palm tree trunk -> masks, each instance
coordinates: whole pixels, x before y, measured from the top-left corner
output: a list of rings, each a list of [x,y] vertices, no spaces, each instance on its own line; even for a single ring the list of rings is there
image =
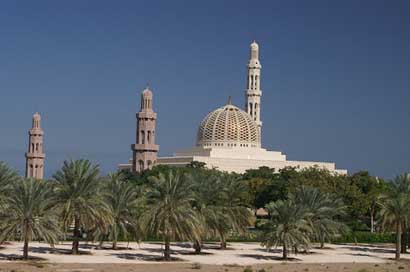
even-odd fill
[[[170,243],[170,237],[166,236],[165,238],[165,242],[164,257],[165,261],[169,261],[171,260]]]
[[[193,246],[195,250],[195,254],[199,254],[201,253],[202,245],[201,247],[201,242],[197,240],[196,241],[195,239],[194,244]]]
[[[227,247],[226,239],[224,235],[222,234],[220,234],[220,249],[226,249]]]
[[[113,238],[112,249],[115,250],[117,249],[117,234],[116,225],[114,222],[113,231]]]
[[[285,243],[283,246],[283,259],[286,260],[287,258],[287,249]]]
[[[325,244],[324,239],[323,235],[320,235],[320,248],[323,249],[324,247],[324,242]]]
[[[396,238],[396,251],[395,258],[396,260],[400,260],[401,244],[401,223],[397,223]]]
[[[28,247],[29,243],[27,237],[25,237],[23,251],[23,258],[24,260],[28,260]]]
[[[74,227],[73,234],[72,252],[73,255],[77,255],[79,252],[79,248],[80,230],[80,219],[77,217],[75,217]]]
[[[373,208],[370,213],[371,227],[371,233],[374,233],[375,229],[374,222],[374,215]]]
[[[406,226],[403,226],[403,228],[401,240],[401,253],[407,253],[407,244],[408,234]]]

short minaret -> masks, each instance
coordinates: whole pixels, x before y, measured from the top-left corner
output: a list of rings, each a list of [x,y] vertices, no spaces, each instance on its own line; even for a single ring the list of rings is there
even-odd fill
[[[258,126],[260,134],[261,135],[262,122],[260,116],[260,105],[262,93],[260,86],[261,65],[259,61],[259,46],[254,40],[250,46],[250,58],[249,62],[247,66],[248,70],[247,76],[247,89],[245,94],[246,96],[246,112],[251,116]]]
[[[156,122],[157,114],[153,110],[153,95],[151,91],[148,86],[142,93],[141,98],[141,107],[140,111],[136,115],[137,122],[136,139],[136,143],[131,146],[133,153],[132,172],[140,172],[144,170],[149,169],[156,163],[159,146],[155,144]]]
[[[25,155],[26,159],[26,177],[28,178],[43,179],[44,175],[44,165],[45,155],[43,152],[43,137],[44,133],[41,127],[41,117],[39,113],[34,113],[32,121],[32,127],[29,131],[29,142],[28,151]]]

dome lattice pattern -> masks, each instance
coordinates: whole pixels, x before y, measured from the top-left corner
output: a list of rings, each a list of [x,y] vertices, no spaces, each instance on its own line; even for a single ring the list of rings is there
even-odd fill
[[[235,106],[228,104],[209,113],[203,120],[198,130],[197,139],[197,146],[208,147],[245,147],[260,148],[260,137],[258,128],[256,124],[248,114]]]

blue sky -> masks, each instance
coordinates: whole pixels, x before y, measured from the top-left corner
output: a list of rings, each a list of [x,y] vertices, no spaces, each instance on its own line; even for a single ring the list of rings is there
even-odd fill
[[[118,163],[127,161],[131,155],[130,146],[135,137],[135,113],[138,109],[140,93],[148,81],[154,92],[154,105],[158,114],[157,138],[161,155],[169,155],[176,151],[194,145],[197,126],[208,112],[224,104],[230,94],[238,107],[243,105],[249,45],[253,38],[260,43],[262,70],[262,100],[263,146],[271,150],[280,150],[294,160],[335,161],[339,168],[346,168],[351,172],[366,169],[374,175],[390,178],[404,171],[410,171],[410,15],[410,1],[399,1],[178,1],[6,1],[0,2],[0,158],[23,173],[24,157],[32,114],[38,110],[42,115],[47,157],[46,172],[48,177],[68,158],[87,158],[99,164],[103,172],[115,170]]]

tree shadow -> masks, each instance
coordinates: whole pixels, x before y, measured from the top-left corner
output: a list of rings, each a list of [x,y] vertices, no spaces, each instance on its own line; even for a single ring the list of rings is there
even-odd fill
[[[133,248],[129,247],[124,247],[118,246],[114,249],[113,250],[112,246],[103,246],[101,247],[96,247],[93,249],[98,250],[111,250],[116,251],[129,250],[133,250]]]
[[[312,249],[323,250],[335,250],[335,248],[324,246],[325,247],[316,246],[311,248],[314,248]]]
[[[242,257],[249,258],[253,258],[257,260],[261,260],[278,261],[300,261],[302,260],[297,258],[291,257],[287,257],[289,258],[285,259],[279,256],[271,256],[255,254],[240,254],[237,256]]]
[[[25,261],[22,255],[12,254],[6,254],[0,253],[0,260],[15,261]],[[45,261],[48,259],[39,257],[34,256],[30,256],[30,252],[29,255],[28,261]]]
[[[282,253],[282,250],[280,249],[274,248],[276,249],[270,249],[258,248],[254,250],[266,253]]]
[[[371,253],[383,253],[394,254],[395,250],[394,249],[390,249],[375,247],[359,247],[356,246],[352,247],[341,247],[344,249],[348,249],[352,251],[370,252]]]
[[[203,247],[201,253],[197,254],[193,248],[187,249],[176,249],[171,247],[171,249],[170,251],[172,255],[214,255],[214,253],[209,252],[205,252]],[[141,247],[140,250],[146,251],[152,253],[156,253],[163,254],[164,250],[165,249],[157,248],[147,248]]]
[[[164,261],[164,257],[162,256],[155,255],[151,254],[129,253],[113,253],[111,255],[121,259],[132,260],[153,261],[151,262]],[[177,262],[180,261],[184,261],[184,260],[179,258],[173,257],[171,257],[171,261]]]
[[[72,250],[70,249],[55,248],[49,247],[30,247],[30,251],[35,253],[50,254],[73,255],[72,254]],[[79,255],[91,255],[93,254],[89,251],[87,251],[79,250],[78,256]]]

